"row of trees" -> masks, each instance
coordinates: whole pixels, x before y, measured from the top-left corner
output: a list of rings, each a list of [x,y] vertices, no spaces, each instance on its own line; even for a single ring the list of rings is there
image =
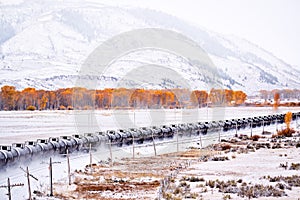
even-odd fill
[[[20,92],[13,86],[4,86],[1,88],[0,99],[0,110],[32,110],[37,109],[41,110],[70,109],[90,109],[94,108],[98,109],[117,108],[158,108],[201,107],[212,104],[213,105],[238,105],[243,104],[247,96],[244,92],[240,91],[217,89],[211,89],[210,93],[198,90],[192,91],[185,89],[156,90],[134,89],[119,88],[113,89],[112,88],[100,90],[90,90],[83,88],[69,88],[59,89],[54,91],[38,90],[34,88],[26,88]]]
[[[266,90],[260,90],[259,93],[259,97],[262,99],[266,99],[264,100],[270,99],[274,99],[272,98],[276,95],[274,94],[279,94],[281,99],[300,99],[300,90],[296,89],[290,90],[292,89],[286,89],[278,90],[280,89],[275,89],[270,91]]]

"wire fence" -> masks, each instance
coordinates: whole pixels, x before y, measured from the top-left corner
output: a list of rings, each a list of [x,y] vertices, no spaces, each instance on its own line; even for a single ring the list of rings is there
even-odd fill
[[[160,140],[147,141],[142,144],[126,145],[119,146],[116,144],[110,143],[102,144],[96,148],[92,148],[89,153],[76,153],[70,154],[69,160],[71,167],[71,172],[85,167],[92,163],[101,163],[105,162],[113,166],[113,163],[124,158],[134,158],[158,156],[169,153],[180,152],[185,150],[191,147],[195,147],[201,149],[211,144],[219,142],[223,139],[227,139],[237,134],[245,134],[249,136],[252,134],[262,134],[263,131],[267,131],[274,132],[278,129],[283,128],[283,125],[272,124],[269,126],[263,126],[250,129],[250,127],[243,129],[230,130],[226,132],[219,130],[205,134],[205,135],[202,134],[175,132],[172,138],[167,138]],[[24,187],[19,187],[13,190],[10,198],[15,199],[27,198],[31,196],[25,192],[26,190],[27,176],[24,176],[24,171],[18,170],[18,166],[14,168],[7,168],[1,175],[0,185],[4,186],[0,190],[0,199],[7,199],[7,194],[3,188],[7,188],[7,184],[6,179],[9,178],[12,183],[26,186]],[[49,172],[50,168],[48,158],[46,158],[39,160],[35,160],[27,164],[22,164],[22,167],[29,167],[31,173],[40,180],[38,181],[33,181],[31,187],[32,191],[41,189],[46,190],[51,194],[50,183],[51,184]],[[51,167],[53,171],[52,183],[66,181],[70,175],[67,169],[68,161],[66,155],[60,155],[52,157],[57,164]],[[169,179],[177,175],[173,172],[172,176],[168,174],[165,179],[162,180],[160,190],[164,190],[168,187],[167,183]],[[298,120],[292,122],[292,126],[298,127]],[[162,192],[158,192],[159,196]]]

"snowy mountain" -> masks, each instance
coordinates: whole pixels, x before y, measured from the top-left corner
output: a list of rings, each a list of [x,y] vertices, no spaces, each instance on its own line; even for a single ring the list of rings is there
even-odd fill
[[[0,4],[0,8],[2,15],[0,19],[0,85],[13,85],[20,89],[27,87],[33,87],[41,89],[54,89],[75,86],[81,66],[90,53],[104,41],[120,33],[140,28],[159,28],[177,31],[198,43],[207,53],[217,68],[219,78],[218,82],[224,88],[245,91],[250,94],[261,89],[271,90],[277,88],[300,88],[300,70],[286,63],[260,47],[240,38],[214,33],[203,28],[193,26],[184,21],[164,13],[146,9],[136,8],[121,8],[95,2],[91,0],[64,1],[56,0],[27,0],[12,4]],[[122,57],[113,63],[107,71],[99,76],[86,75],[80,78],[87,81],[93,80],[99,82],[97,88],[112,87],[134,87],[157,88],[188,87],[195,89],[208,89],[209,73],[216,73],[204,68],[200,72],[189,62],[181,57],[167,52],[147,49],[142,52],[133,52]],[[164,71],[155,66],[166,66]]]

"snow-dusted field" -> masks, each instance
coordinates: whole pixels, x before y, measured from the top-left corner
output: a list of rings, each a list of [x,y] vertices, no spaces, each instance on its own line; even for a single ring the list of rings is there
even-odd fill
[[[251,117],[291,111],[295,112],[300,111],[300,108],[290,108],[282,107],[276,112],[271,107],[259,107],[255,108],[243,107],[228,107],[224,108],[205,108],[190,110],[119,110],[108,111],[110,110],[82,111],[4,111],[0,111],[0,145],[9,145],[15,142],[23,142],[26,140],[35,140],[39,138],[46,138],[65,135],[82,134],[88,132],[104,131],[109,129],[128,128],[138,126],[138,127],[154,125],[159,125],[175,123],[217,120],[236,118]]]
[[[103,131],[108,129],[127,128],[135,126],[144,126],[168,124],[174,123],[217,120],[235,118],[252,117],[262,115],[275,114],[273,108],[255,108],[243,107],[231,108],[207,108],[191,110],[134,110],[123,111],[119,110],[109,111],[42,111],[29,112],[25,111],[21,112],[16,111],[6,112],[0,112],[0,144],[5,144],[9,145],[14,142],[23,142],[26,140],[35,140],[38,138],[48,138],[52,136],[70,135],[87,132]],[[41,158],[28,163],[19,164],[24,168],[28,166],[31,173],[40,179],[38,182],[32,179],[32,190],[47,190],[49,186],[49,174],[47,162],[50,158]],[[24,183],[25,187],[17,187],[12,189],[13,199],[23,199],[28,198],[27,186],[27,182],[23,171],[16,165],[8,169],[0,171],[0,185],[6,184],[7,178],[10,177],[12,183]],[[65,157],[55,156],[52,160],[61,162],[53,166],[53,170],[54,182],[66,182],[67,172],[67,163]],[[156,145],[157,153],[160,154],[177,151],[176,136],[172,139],[160,141]],[[77,154],[71,154],[71,171],[84,168],[85,165],[89,164],[89,154]],[[112,147],[113,160],[117,160],[123,157],[132,157],[132,146],[122,147]],[[148,143],[139,146],[135,146],[135,156],[153,156],[154,154],[152,143]],[[199,138],[179,137],[179,150],[183,150],[190,146],[199,146]],[[110,155],[108,147],[103,147],[93,154],[93,162],[97,162],[101,160],[106,160]],[[203,147],[218,141],[218,133],[212,133],[202,137],[202,141]],[[281,107],[276,113],[284,113],[288,111],[299,112],[300,108],[285,108]],[[224,133],[221,133],[221,138],[229,137],[235,134],[235,130]],[[0,188],[0,199],[5,199],[7,191],[3,188]],[[276,128],[275,125],[264,128],[268,131],[274,132]],[[255,135],[261,133],[263,128],[258,128],[253,130]],[[249,134],[250,130],[243,129],[238,132]]]

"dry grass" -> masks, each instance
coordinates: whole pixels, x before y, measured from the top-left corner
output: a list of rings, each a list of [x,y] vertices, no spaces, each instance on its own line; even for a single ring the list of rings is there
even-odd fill
[[[292,137],[293,134],[297,132],[293,129],[291,128],[288,128],[281,130],[277,132],[278,133],[272,136],[273,138],[280,137]]]
[[[172,153],[153,157],[130,159],[132,158],[126,158],[122,159],[118,162],[114,162],[113,166],[109,166],[98,164],[93,164],[91,169],[88,164],[84,170],[75,171],[74,180],[75,187],[72,192],[64,193],[58,193],[55,195],[61,199],[130,199],[127,194],[133,194],[139,196],[143,196],[143,199],[150,199],[151,195],[145,195],[148,194],[156,195],[157,191],[160,186],[160,181],[167,175],[180,169],[182,170],[188,162],[187,160],[196,160],[201,156],[211,156],[217,154],[217,152],[209,150],[191,149],[184,152]],[[119,195],[112,197],[108,197],[103,194],[108,192]],[[136,200],[136,197],[132,198]]]

